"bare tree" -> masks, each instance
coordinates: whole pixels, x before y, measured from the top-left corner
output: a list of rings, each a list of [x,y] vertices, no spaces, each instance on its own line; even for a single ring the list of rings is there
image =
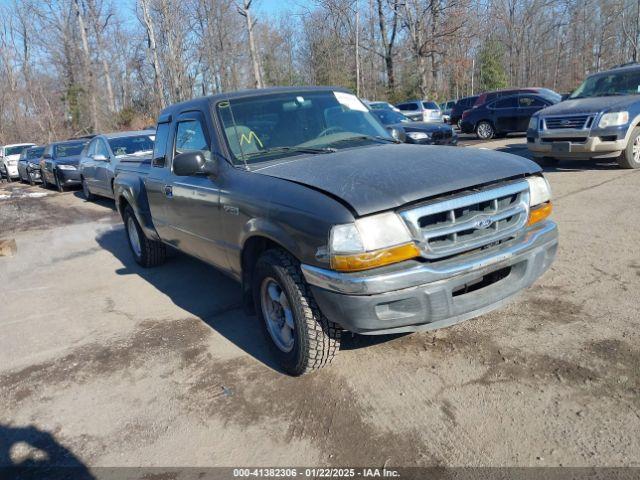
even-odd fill
[[[254,88],[262,88],[263,84],[260,66],[254,38],[254,30],[257,20],[252,20],[251,7],[254,0],[244,0],[237,5],[238,13],[245,18],[247,34],[248,36],[248,44],[252,66],[254,84]]]

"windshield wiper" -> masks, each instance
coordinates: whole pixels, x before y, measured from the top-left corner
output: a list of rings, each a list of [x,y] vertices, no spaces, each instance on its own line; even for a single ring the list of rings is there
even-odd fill
[[[336,151],[336,148],[325,147],[321,148],[305,147],[296,147],[284,146],[282,147],[276,147],[261,151],[245,154],[243,158],[252,158],[260,156],[281,153],[304,153],[313,154],[332,153]]]
[[[359,136],[354,136],[341,139],[330,142],[330,144],[334,144],[347,142],[357,140],[373,140],[386,142],[391,143],[402,143],[401,141],[391,138],[381,136],[363,135],[357,135]]]

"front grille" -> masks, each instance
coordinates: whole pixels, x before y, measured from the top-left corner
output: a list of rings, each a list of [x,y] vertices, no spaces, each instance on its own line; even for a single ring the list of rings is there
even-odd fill
[[[432,139],[435,140],[440,140],[447,139],[452,137],[452,131],[450,130],[448,131],[436,131],[432,133]]]
[[[423,256],[428,259],[439,259],[490,245],[516,235],[518,231],[524,227],[528,219],[529,209],[529,189],[527,181],[517,181],[431,202],[400,212],[421,249]]]
[[[546,128],[551,130],[556,129],[582,129],[591,127],[592,117],[589,115],[574,115],[576,116],[552,117],[546,117],[544,120]]]

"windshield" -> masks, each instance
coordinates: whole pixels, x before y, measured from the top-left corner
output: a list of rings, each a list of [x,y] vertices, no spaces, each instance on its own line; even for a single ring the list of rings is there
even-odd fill
[[[41,157],[43,153],[44,149],[44,147],[40,147],[38,148],[31,148],[27,150],[27,159],[35,159]]]
[[[259,95],[218,102],[216,109],[224,128],[224,135],[236,164],[244,164],[263,161],[301,153],[323,153],[364,143],[394,141],[387,131],[373,116],[367,107],[354,95],[337,91],[302,91]]]
[[[550,89],[544,88],[542,88],[538,90],[538,94],[554,103],[558,103],[562,100],[562,96],[556,92]]]
[[[81,152],[88,141],[81,142],[76,142],[72,143],[60,144],[55,146],[55,157],[61,158],[80,155]]]
[[[6,147],[5,150],[5,154],[6,156],[15,155],[19,155],[26,148],[30,146],[31,145],[18,145],[20,146]]]
[[[388,125],[405,122],[410,122],[409,118],[402,114],[391,110],[376,110],[372,112],[384,125]]]
[[[579,98],[639,94],[640,92],[640,70],[635,69],[631,71],[595,75],[587,78],[569,97],[570,99]]]
[[[154,144],[153,135],[139,135],[135,136],[114,138],[108,140],[109,145],[113,153],[116,157],[121,156],[153,152]]]
[[[389,110],[394,111],[394,107],[387,103],[383,102],[378,102],[380,103],[370,103],[369,106],[371,110]]]
[[[425,101],[427,102],[422,102],[425,109],[432,110],[440,110],[440,108],[438,104],[434,102],[430,101]]]

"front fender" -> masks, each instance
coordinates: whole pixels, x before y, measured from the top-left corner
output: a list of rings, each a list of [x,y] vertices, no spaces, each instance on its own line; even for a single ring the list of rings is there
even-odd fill
[[[114,196],[117,209],[121,216],[124,216],[123,206],[125,202],[130,205],[138,222],[146,236],[150,239],[155,240],[161,240],[155,228],[144,188],[140,180],[140,185],[136,187],[129,183],[119,183],[114,186]]]

